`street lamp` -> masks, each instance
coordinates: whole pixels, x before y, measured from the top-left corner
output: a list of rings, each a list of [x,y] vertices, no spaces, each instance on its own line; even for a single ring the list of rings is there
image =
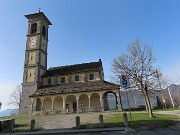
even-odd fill
[[[165,106],[165,110],[167,108],[165,99],[162,92],[162,89],[159,76],[158,71],[156,68],[155,72],[157,76],[158,82],[160,88],[160,92],[161,94],[162,100]]]
[[[2,103],[0,101],[0,110],[1,108]]]

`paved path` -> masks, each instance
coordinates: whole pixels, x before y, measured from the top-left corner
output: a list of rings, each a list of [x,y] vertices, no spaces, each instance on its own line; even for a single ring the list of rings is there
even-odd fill
[[[75,122],[76,116],[80,116],[80,119],[81,123],[86,123],[86,122],[94,124],[92,123],[98,123],[98,114],[96,113],[89,113],[85,114],[70,114],[62,115],[58,115],[58,118],[56,114],[53,119],[53,116],[52,119],[48,121],[46,121],[43,127],[45,129],[55,129],[66,128],[70,128],[75,127]]]
[[[173,111],[163,111],[153,112],[159,114],[164,114],[175,115],[180,116],[180,110],[175,110]]]

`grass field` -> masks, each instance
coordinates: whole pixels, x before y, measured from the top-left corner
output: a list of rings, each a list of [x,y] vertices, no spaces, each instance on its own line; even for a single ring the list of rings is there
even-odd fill
[[[149,116],[145,113],[132,113],[132,128],[139,128],[143,126],[143,127],[147,127],[151,129],[155,128],[166,127],[170,125],[174,125],[176,123],[180,120],[180,117],[172,115],[156,114],[154,114],[154,118],[149,118]],[[112,115],[104,115],[104,126],[107,127],[123,127],[123,118],[122,113],[115,113]],[[99,123],[90,123],[86,122],[88,123],[82,123],[82,128],[89,128],[94,127],[98,128],[99,127]],[[128,114],[129,125],[130,123],[130,118]]]
[[[132,127],[134,128],[138,128],[143,126],[148,127],[151,129],[161,127],[167,127],[167,126],[175,124],[179,119],[180,121],[180,117],[172,115],[154,114],[155,117],[153,118],[149,118],[149,116],[147,114],[143,113],[137,113],[133,112],[132,115],[133,124]],[[36,120],[36,130],[40,130],[42,129],[44,124],[46,124],[47,121],[54,121],[52,120],[59,116],[60,115],[47,115],[45,116],[32,116],[34,117],[28,116],[19,116],[3,117],[6,118],[14,118],[15,120],[15,130],[13,131],[18,132],[23,131],[28,132],[29,130],[31,118]],[[105,112],[107,113],[102,113],[104,117],[105,128],[106,127],[122,127],[123,125],[123,119],[122,112]],[[97,128],[99,127],[99,123],[95,122],[90,123],[87,121],[82,123],[80,124],[82,124],[81,128],[93,128],[93,127]],[[87,117],[91,117],[91,115],[87,113]],[[97,114],[97,119],[100,113],[94,113]],[[67,115],[72,115],[70,114],[69,114]]]

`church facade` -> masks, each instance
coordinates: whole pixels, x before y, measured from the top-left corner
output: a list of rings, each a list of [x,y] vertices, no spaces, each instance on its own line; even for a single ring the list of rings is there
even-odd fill
[[[24,68],[22,88],[22,93],[20,113],[26,115],[30,114],[34,115],[45,114],[62,114],[76,112],[80,112],[105,111],[109,109],[108,102],[107,94],[110,93],[114,94],[115,98],[116,105],[116,109],[121,110],[120,96],[119,89],[119,85],[108,82],[104,80],[104,75],[102,63],[101,59],[95,62],[84,63],[64,66],[54,67],[47,69],[47,59],[48,37],[48,31],[49,25],[52,25],[48,19],[42,11],[38,13],[30,14],[25,16],[28,20],[28,28],[26,46]]]

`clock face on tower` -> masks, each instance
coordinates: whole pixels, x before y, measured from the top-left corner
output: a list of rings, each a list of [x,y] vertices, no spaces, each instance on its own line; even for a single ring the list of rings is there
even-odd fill
[[[31,46],[37,45],[36,44],[36,37],[30,37],[29,44]]]

